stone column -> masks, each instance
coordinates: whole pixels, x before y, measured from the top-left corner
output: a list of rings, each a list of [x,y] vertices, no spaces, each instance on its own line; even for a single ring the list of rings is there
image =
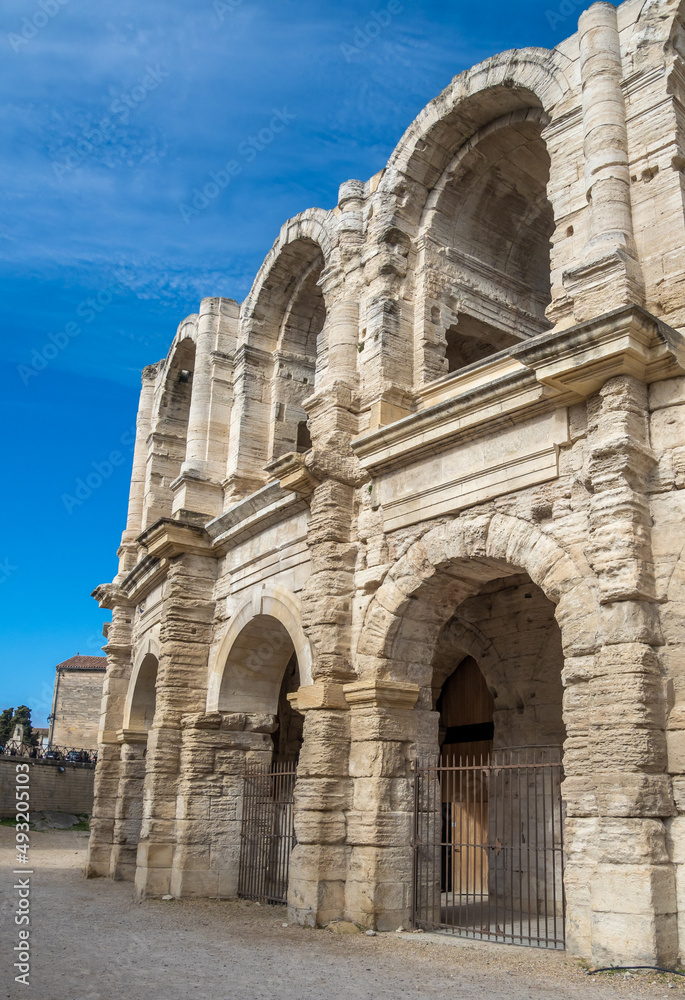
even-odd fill
[[[145,775],[145,759],[147,743],[147,733],[126,730],[122,730],[117,734],[121,745],[119,779],[115,812],[111,873],[112,879],[133,881],[135,877],[137,850],[140,834],[143,800],[143,787]]]
[[[235,898],[238,890],[244,775],[246,764],[271,764],[273,744],[270,734],[275,728],[275,717],[216,713],[183,716],[182,745],[177,805],[176,842],[171,874],[170,893],[177,897]]]
[[[268,460],[268,448],[270,417],[269,388],[273,365],[272,355],[267,351],[243,344],[236,352],[234,364],[234,402],[231,414],[226,480],[224,484],[226,509],[234,503],[265,485],[268,479],[263,469]]]
[[[348,384],[356,384],[359,326],[359,307],[357,301],[343,301],[333,302],[327,310],[325,323],[321,335],[323,346],[317,358],[316,379],[316,389],[323,388],[327,385],[337,382]],[[325,275],[320,283],[325,284],[326,280]]]
[[[397,218],[390,226],[386,206],[377,205],[363,255],[365,294],[364,329],[360,337],[359,367],[363,410],[370,410],[368,430],[375,430],[407,415],[413,410],[414,354],[414,313],[406,299],[405,283],[409,269],[408,258],[411,238],[397,227]]]
[[[353,797],[347,824],[347,842],[351,849],[346,888],[345,907],[347,918],[370,928],[393,930],[409,924],[412,900],[414,791],[411,766],[417,742],[426,726],[434,729],[434,744],[437,748],[437,714],[414,711],[419,693],[418,685],[377,680],[353,682],[344,686],[345,697],[350,707],[350,773],[353,779]]]
[[[136,432],[126,528],[123,534],[119,551],[119,575],[123,576],[135,566],[138,558],[138,550],[136,539],[143,529],[143,517],[148,441],[151,425],[156,380],[160,364],[144,367],[142,374],[142,383],[136,425]]]
[[[646,387],[630,375],[610,379],[588,404],[588,447],[585,476],[590,491],[588,560],[597,575],[600,599],[599,647],[594,656],[572,657],[565,666],[565,711],[568,733],[563,790],[567,810],[566,839],[569,948],[579,954],[591,953],[594,963],[670,965],[677,957],[675,877],[666,852],[664,819],[675,812],[666,766],[664,685],[656,648],[661,642],[656,611],[646,479],[655,461],[649,448]]]
[[[588,238],[581,265],[568,271],[563,280],[574,302],[574,313],[577,321],[583,321],[629,303],[642,304],[644,297],[644,285],[634,246],[625,102],[621,86],[623,75],[616,7],[607,2],[597,2],[581,15],[579,24],[586,195],[589,207]]]
[[[298,764],[295,792],[295,830],[297,843],[291,855],[288,898],[289,920],[307,926],[320,926],[345,913],[345,886],[349,848],[345,842],[346,834],[345,813],[350,803],[350,783],[348,775],[349,737],[349,711],[340,684],[320,680],[313,685],[302,687],[289,699],[295,708],[305,715],[303,743]]]
[[[155,717],[148,736],[143,812],[135,881],[138,898],[163,895],[170,891],[176,838],[176,818],[178,783],[183,776],[181,768],[182,717],[189,713],[201,713],[205,710],[208,658],[212,637],[214,607],[213,590],[217,564],[213,557],[185,552],[170,559],[160,631]]]
[[[305,460],[306,467],[318,484],[311,498],[311,515],[307,541],[312,558],[311,573],[302,596],[302,622],[312,644],[315,659],[315,678],[344,682],[355,677],[350,661],[351,608],[354,589],[354,571],[357,545],[353,542],[354,490],[364,479],[349,443],[358,432],[358,405],[356,363],[351,348],[357,337],[358,311],[345,291],[341,275],[330,270],[323,284],[328,313],[333,317],[332,325],[323,327],[331,332],[327,346],[328,361],[316,391],[304,404],[308,412],[313,446]]]
[[[226,382],[215,379],[215,353],[227,346],[234,352],[239,312],[239,306],[233,299],[207,298],[201,302],[198,320],[195,362],[186,441],[186,451],[180,475],[172,486],[174,494],[173,515],[185,520],[192,519],[199,514],[205,520],[221,514],[223,503],[222,483],[225,473],[225,465],[221,465],[212,446],[212,438],[219,428],[212,426],[217,404],[225,411],[218,415],[228,424],[225,401],[216,398],[231,391]]]
[[[132,608],[115,585],[102,585],[94,593],[101,606],[112,610],[112,621],[109,627],[106,647],[107,667],[104,684],[98,743],[98,760],[95,771],[94,801],[90,824],[90,834],[86,866],[86,876],[111,876],[117,796],[122,772],[121,749],[117,735],[132,669],[131,658],[131,630]]]

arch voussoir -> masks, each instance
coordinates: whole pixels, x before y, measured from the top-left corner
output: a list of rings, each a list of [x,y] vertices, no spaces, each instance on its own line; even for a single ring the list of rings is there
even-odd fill
[[[392,568],[369,605],[359,639],[358,652],[384,658],[398,654],[406,623],[412,630],[413,655],[418,656],[420,647],[435,641],[436,629],[447,620],[449,607],[476,590],[478,583],[495,578],[501,566],[502,575],[523,570],[558,608],[559,625],[568,639],[563,645],[575,650],[587,650],[594,644],[597,624],[596,599],[592,587],[570,554],[553,538],[531,523],[509,515],[496,514],[459,518],[430,530],[408,548]],[[482,572],[472,572],[477,562],[483,567]]]

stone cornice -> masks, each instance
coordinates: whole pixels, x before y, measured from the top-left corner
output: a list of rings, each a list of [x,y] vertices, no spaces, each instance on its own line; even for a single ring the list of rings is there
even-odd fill
[[[122,588],[126,594],[129,601],[137,604],[142,600],[160,583],[165,579],[168,569],[168,560],[157,558],[148,554],[139,561],[122,581]]]
[[[305,463],[305,454],[292,452],[280,457],[266,466],[266,470],[273,479],[277,480],[283,490],[292,492],[301,497],[310,497],[319,482],[310,472]]]
[[[234,545],[307,508],[306,501],[294,492],[285,491],[278,482],[273,482],[240,501],[223,514],[209,522],[204,529],[217,556],[224,553]]]
[[[627,307],[565,330],[544,333],[432,383],[417,394],[418,411],[409,416],[355,439],[351,444],[363,468],[374,474],[439,451],[448,444],[491,433],[497,429],[582,400],[595,393],[611,376],[628,373],[647,383],[681,374],[685,371],[685,341],[681,335],[639,307]]]
[[[187,523],[167,518],[161,518],[139,536],[139,542],[146,548],[149,555],[157,559],[168,559],[186,553],[201,555],[211,555],[211,543],[202,526]]]

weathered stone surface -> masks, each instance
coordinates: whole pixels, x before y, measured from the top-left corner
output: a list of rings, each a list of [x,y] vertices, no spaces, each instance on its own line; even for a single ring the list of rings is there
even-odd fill
[[[311,926],[342,920],[390,931],[411,919],[415,798],[428,827],[465,806],[454,790],[420,795],[415,762],[467,753],[562,752],[568,945],[573,953],[603,964],[665,964],[677,959],[677,920],[685,928],[685,562],[682,535],[685,506],[685,232],[678,81],[683,74],[675,11],[659,0],[648,6],[592,4],[573,35],[554,50],[499,55],[455,78],[408,130],[381,175],[343,184],[335,211],[309,210],[286,222],[244,302],[209,297],[180,326],[167,358],[143,372],[128,516],[116,579],[95,592],[111,613],[88,872],[133,878],[138,894],[229,895],[238,892],[242,844],[295,816],[288,898],[290,919]],[[474,667],[483,682],[450,703],[450,684]],[[259,817],[247,791],[259,772],[264,784]],[[484,739],[467,741],[470,724]]]

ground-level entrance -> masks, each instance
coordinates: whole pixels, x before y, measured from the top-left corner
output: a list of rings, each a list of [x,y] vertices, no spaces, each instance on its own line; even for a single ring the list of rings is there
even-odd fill
[[[560,747],[536,747],[498,750],[489,754],[443,757],[415,764],[415,789],[413,926],[428,930],[442,930],[470,938],[549,948],[564,949],[563,824],[561,793],[562,768]]]
[[[238,890],[239,897],[265,903],[287,903],[287,895],[290,855],[295,844],[293,799],[296,776],[296,765],[292,762],[274,762],[267,767],[261,765],[246,769],[244,783]]]

